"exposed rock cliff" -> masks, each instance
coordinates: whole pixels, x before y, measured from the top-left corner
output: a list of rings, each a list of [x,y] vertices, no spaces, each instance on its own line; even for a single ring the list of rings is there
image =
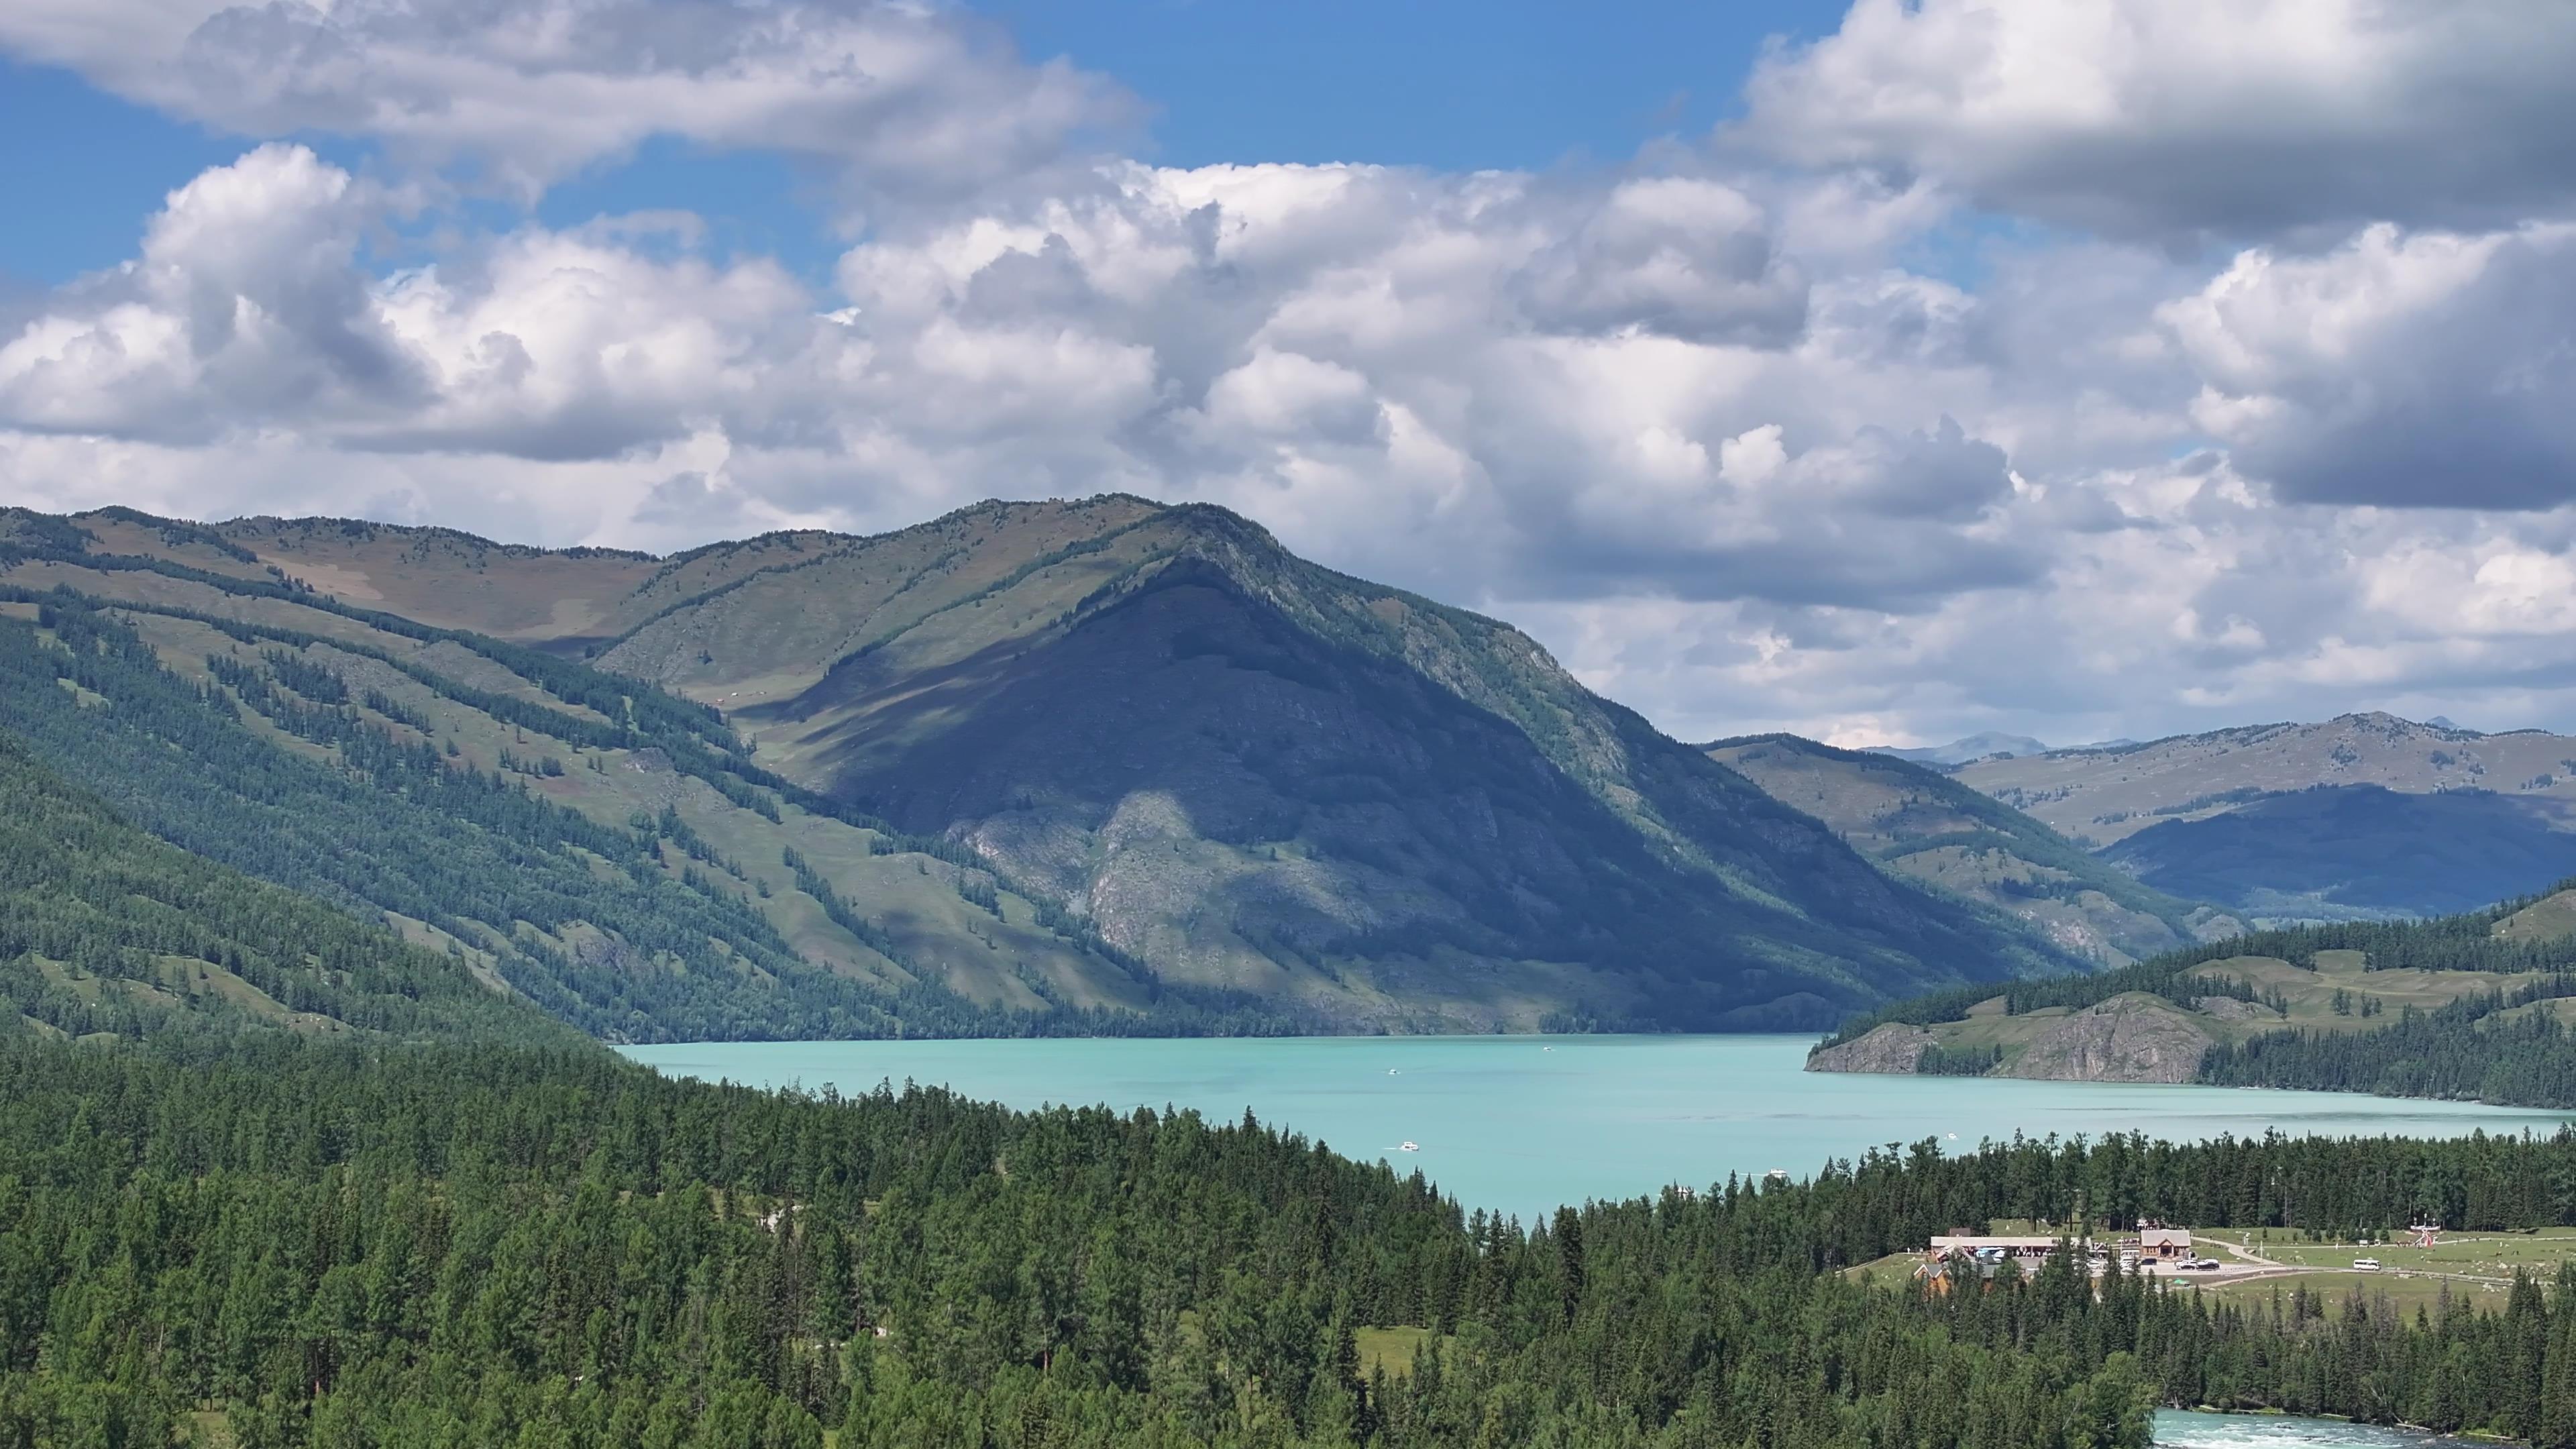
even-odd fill
[[[1889,1022],[1852,1041],[1814,1054],[1806,1063],[1806,1070],[1861,1073],[1912,1074],[1917,1070],[1922,1056],[1934,1043],[1934,1035],[1924,1028]]]

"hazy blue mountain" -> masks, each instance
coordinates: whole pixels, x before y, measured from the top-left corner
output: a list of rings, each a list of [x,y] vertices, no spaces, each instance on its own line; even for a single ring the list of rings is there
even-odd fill
[[[2021,757],[2046,753],[2050,747],[2031,737],[1990,731],[1969,736],[1943,745],[1911,748],[1875,747],[1868,752],[1929,764],[1954,766],[1995,756]]]

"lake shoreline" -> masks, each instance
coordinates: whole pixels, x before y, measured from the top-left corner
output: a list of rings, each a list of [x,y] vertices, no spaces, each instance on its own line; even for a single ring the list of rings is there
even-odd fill
[[[2558,1129],[2576,1115],[2410,1099],[2177,1084],[2106,1084],[1803,1072],[1813,1033],[1723,1034],[954,1039],[855,1042],[687,1043],[619,1048],[623,1055],[674,1075],[856,1093],[908,1081],[1022,1109],[1064,1105],[1195,1109],[1210,1120],[1235,1121],[1245,1112],[1350,1156],[1424,1174],[1463,1204],[1527,1216],[1563,1204],[1653,1196],[1669,1185],[1701,1190],[1782,1170],[1799,1179],[1877,1149],[1934,1140],[1947,1152],[1974,1151],[1982,1142],[2138,1133],[2182,1142],[2221,1135],[2434,1136]]]

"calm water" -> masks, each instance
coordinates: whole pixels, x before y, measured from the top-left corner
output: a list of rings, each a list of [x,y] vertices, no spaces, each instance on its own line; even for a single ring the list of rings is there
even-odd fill
[[[1810,1036],[1515,1036],[1231,1039],[706,1043],[625,1048],[626,1055],[669,1074],[856,1093],[908,1080],[1022,1108],[1059,1104],[1196,1108],[1215,1119],[1254,1114],[1351,1155],[1418,1167],[1460,1202],[1529,1216],[1588,1198],[1619,1198],[1782,1168],[1807,1177],[1829,1158],[1853,1158],[1872,1145],[1938,1138],[1955,1151],[1989,1138],[2139,1131],[2179,1141],[2233,1133],[2464,1135],[2469,1132],[2553,1131],[2569,1115],[2334,1094],[2186,1086],[2132,1086],[1803,1073]]]
[[[2168,1411],[2155,1415],[2154,1444],[2179,1449],[2435,1449],[2439,1446],[2468,1446],[2475,1441],[2320,1420],[2258,1415],[2222,1415]]]

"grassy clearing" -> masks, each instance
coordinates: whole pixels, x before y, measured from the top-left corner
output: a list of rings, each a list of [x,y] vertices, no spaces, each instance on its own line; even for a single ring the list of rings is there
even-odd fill
[[[2576,1228],[2550,1228],[2533,1232],[2447,1234],[2429,1251],[2405,1243],[2354,1244],[2301,1242],[2297,1234],[2283,1230],[2241,1230],[2201,1234],[2214,1239],[2241,1243],[2253,1251],[2282,1264],[2346,1270],[2356,1257],[2376,1257],[2389,1272],[2404,1270],[2508,1279],[2517,1267],[2545,1275],[2554,1274],[2560,1263],[2576,1259]]]
[[[2217,1301],[2246,1305],[2265,1303],[2277,1292],[2286,1302],[2300,1287],[2334,1305],[2359,1292],[2365,1301],[2411,1316],[2419,1309],[2438,1312],[2447,1292],[2450,1303],[2488,1310],[2501,1309],[2506,1299],[2506,1289],[2499,1285],[2434,1277],[2346,1271],[2285,1274],[2233,1281],[2190,1285]]]
[[[2395,1024],[2408,1008],[2429,1011],[2466,996],[2497,990],[2510,991],[2537,978],[2530,974],[2400,969],[2372,970],[2359,950],[2318,951],[2307,967],[2275,957],[2251,956],[2214,960],[2196,969],[2201,977],[2239,980],[2287,1008],[2220,1001],[2218,1014],[2182,1008],[2142,992],[2113,999],[2134,1009],[2169,1015],[2174,1022],[2225,1044],[2286,1028],[2337,1032],[2374,1030]],[[2049,1007],[2009,1016],[2003,1013],[2004,999],[1999,996],[1970,1007],[1964,1019],[1930,1026],[1937,1045],[1952,1051],[2001,1050],[2007,1067],[2020,1060],[2033,1043],[2076,1012],[2064,1007]],[[2548,1003],[2539,1009],[2558,1010],[2566,1003]]]
[[[1414,1326],[1357,1328],[1354,1332],[1362,1375],[1382,1366],[1391,1378],[1408,1375],[1419,1352],[1435,1338],[1430,1328]],[[1454,1338],[1443,1338],[1443,1352],[1454,1347]]]
[[[1895,1253],[1866,1263],[1851,1266],[1841,1270],[1841,1276],[1849,1281],[1857,1282],[1867,1279],[1873,1279],[1883,1285],[1909,1280],[1923,1258],[1923,1253],[1908,1251]]]

